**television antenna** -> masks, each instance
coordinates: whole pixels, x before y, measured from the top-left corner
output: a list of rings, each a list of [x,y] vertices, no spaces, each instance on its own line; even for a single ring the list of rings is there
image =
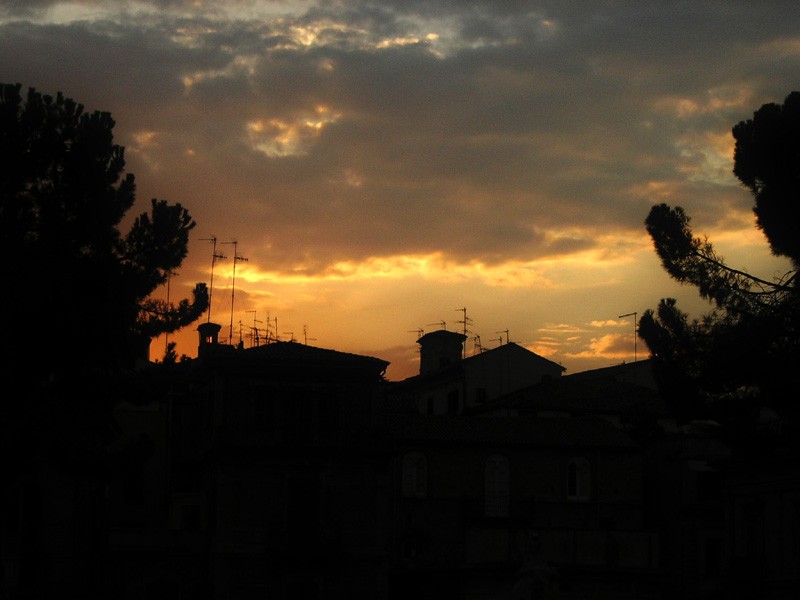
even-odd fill
[[[214,235],[210,238],[203,238],[202,241],[212,241],[212,259],[210,280],[209,299],[207,322],[210,322],[211,310],[211,305],[213,293],[213,276],[215,263],[217,259],[224,259],[228,257],[217,253],[216,249],[217,239]]]
[[[248,313],[253,313],[253,328],[252,326],[253,334],[253,346],[259,346],[259,337],[257,323],[262,323],[263,321],[256,319],[256,310],[249,310]]]
[[[167,274],[167,282],[166,303],[167,305],[166,310],[169,311],[170,307],[170,284],[171,276],[175,275],[176,276],[180,274],[171,270]],[[168,339],[169,333],[168,331],[165,331],[165,358],[169,347]]]
[[[426,324],[426,326],[433,326],[438,325],[442,328],[440,329],[446,329],[446,322],[444,320],[434,323]]]
[[[621,319],[628,317],[633,316],[633,320],[634,354],[634,364],[637,359],[637,316],[638,312],[631,312],[617,317]]]
[[[233,320],[234,304],[235,282],[236,265],[237,261],[248,261],[248,259],[238,255],[237,250],[238,241],[234,240],[230,242],[221,242],[224,244],[231,244],[234,246],[233,261],[231,294],[231,304],[230,327],[229,336],[232,341],[233,338]]]
[[[473,343],[473,356],[482,353],[483,349],[480,336],[476,334],[472,339]]]
[[[506,330],[496,331],[495,333],[501,334],[504,333],[506,334],[506,342],[504,343],[508,344],[509,342],[509,331],[507,328]],[[502,334],[499,339],[501,346],[502,344]]]
[[[314,341],[318,340],[315,338],[311,338],[307,337],[308,335],[308,330],[307,325],[303,325],[303,327],[304,345],[308,345],[307,343],[309,340]]]
[[[468,325],[473,320],[467,317],[467,308],[463,307],[459,309],[454,309],[457,311],[463,312],[463,319],[456,322],[463,324],[463,336],[467,337],[468,329]],[[465,343],[462,353],[462,358],[466,358],[466,345]]]

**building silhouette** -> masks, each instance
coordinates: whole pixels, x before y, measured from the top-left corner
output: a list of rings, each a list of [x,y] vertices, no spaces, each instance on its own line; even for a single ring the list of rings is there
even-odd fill
[[[800,492],[796,426],[765,413],[757,426],[762,441],[748,449],[731,443],[710,423],[678,424],[655,388],[648,360],[568,376],[561,366],[511,342],[465,358],[464,335],[443,330],[420,336],[420,373],[400,382],[385,380],[386,360],[278,340],[250,348],[219,343],[220,324],[199,325],[198,359],[153,369],[148,386],[132,387],[107,424],[90,427],[77,417],[41,419],[36,439],[6,439],[6,448],[35,448],[43,439],[63,439],[61,454],[30,451],[3,489],[0,589],[4,598],[88,597],[132,599],[329,598],[504,598],[623,599],[797,598],[800,584]]]

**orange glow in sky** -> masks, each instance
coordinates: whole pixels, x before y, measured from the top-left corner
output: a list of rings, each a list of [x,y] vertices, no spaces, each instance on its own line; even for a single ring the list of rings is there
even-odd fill
[[[216,262],[211,317],[234,342],[254,344],[253,328],[277,327],[273,336],[390,360],[388,378],[399,379],[417,372],[417,335],[441,327],[469,334],[468,351],[511,340],[565,366],[568,373],[634,360],[633,321],[618,315],[643,312],[670,296],[695,317],[708,308],[693,289],[679,286],[663,272],[644,228],[644,219],[655,202],[684,206],[699,236],[706,235],[731,265],[767,278],[780,276],[789,266],[771,256],[763,236],[755,227],[750,196],[734,177],[732,127],[767,102],[780,102],[796,87],[800,61],[800,14],[779,3],[694,3],[689,16],[668,3],[514,3],[484,0],[469,3],[376,1],[194,2],[44,0],[0,5],[0,79],[51,94],[60,91],[92,110],[110,111],[115,121],[115,142],[126,148],[127,171],[136,175],[137,201],[130,218],[148,209],[152,197],[184,205],[197,223],[184,265],[170,283],[170,298],[184,299],[197,282],[211,282],[211,237],[238,244],[234,294],[232,259]],[[197,332],[190,328],[172,336],[179,355],[196,356]],[[166,339],[152,340],[151,359],[162,358]],[[647,356],[640,340],[635,358]]]

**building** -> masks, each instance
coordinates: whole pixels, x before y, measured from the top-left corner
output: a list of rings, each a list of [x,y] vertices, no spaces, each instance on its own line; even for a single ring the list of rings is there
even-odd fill
[[[421,336],[418,340],[420,347],[420,373],[393,385],[391,393],[397,405],[412,409],[424,414],[438,415],[445,414],[459,414],[474,407],[490,402],[504,395],[525,387],[561,376],[565,368],[511,342],[469,357],[463,357],[465,335],[445,330],[438,330]]]

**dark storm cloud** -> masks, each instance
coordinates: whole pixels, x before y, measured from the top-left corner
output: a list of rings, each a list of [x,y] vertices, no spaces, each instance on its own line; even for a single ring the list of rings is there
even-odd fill
[[[51,93],[61,90],[93,109],[110,110],[116,119],[118,140],[128,147],[129,164],[139,181],[159,181],[152,194],[187,203],[199,224],[210,223],[242,239],[263,240],[252,252],[265,267],[318,272],[337,262],[385,255],[442,252],[459,262],[521,260],[585,250],[595,244],[594,235],[612,229],[641,236],[649,181],[669,182],[676,191],[695,193],[683,171],[688,137],[725,131],[764,100],[781,100],[798,65],[798,55],[766,56],[762,46],[796,35],[798,22],[788,3],[700,2],[325,2],[300,13],[275,20],[248,17],[249,2],[235,3],[237,19],[219,18],[226,3],[207,4],[208,13],[185,2],[153,1],[161,11],[65,24],[10,21],[0,25],[0,70],[4,78]],[[24,4],[6,1],[1,7],[20,15]],[[679,100],[692,101],[698,108],[678,114]],[[719,185],[706,195],[711,204],[721,196]],[[268,145],[277,139],[283,152],[269,153]],[[24,5],[41,9],[57,3],[39,2]],[[738,102],[738,92],[754,95]]]

